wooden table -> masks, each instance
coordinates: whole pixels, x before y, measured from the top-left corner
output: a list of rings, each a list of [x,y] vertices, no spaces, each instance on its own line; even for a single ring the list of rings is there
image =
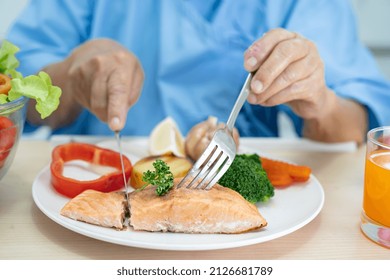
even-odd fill
[[[312,150],[297,149],[273,150],[274,155],[297,163],[311,166],[314,174],[323,186],[325,193],[325,204],[319,215],[306,226],[286,236],[267,242],[238,248],[206,251],[165,251],[135,248],[113,244],[93,239],[71,231],[53,222],[38,209],[32,198],[31,190],[34,179],[40,170],[50,162],[51,143],[47,141],[22,140],[11,168],[8,173],[0,182],[0,259],[77,259],[183,259],[294,259],[298,260],[315,259],[390,259],[390,250],[377,245],[365,238],[359,228],[364,172],[364,158],[365,148],[361,147],[352,152],[324,152]],[[252,144],[256,148],[260,150],[263,148]]]

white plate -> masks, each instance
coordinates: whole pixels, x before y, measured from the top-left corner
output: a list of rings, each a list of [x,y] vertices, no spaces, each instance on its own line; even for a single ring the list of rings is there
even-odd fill
[[[268,223],[267,227],[256,231],[238,234],[189,234],[134,231],[130,228],[124,231],[119,231],[72,220],[60,215],[60,210],[69,199],[57,193],[50,184],[50,170],[48,165],[37,175],[32,187],[32,193],[35,203],[44,214],[57,223],[73,231],[89,237],[112,243],[143,248],[167,250],[207,250],[239,247],[269,241],[291,233],[306,225],[316,217],[322,209],[324,201],[324,194],[322,186],[312,174],[308,182],[294,185],[284,189],[275,189],[275,195],[269,202],[256,205]],[[143,139],[133,139],[122,143],[123,152],[130,158],[133,163],[147,154],[147,142]],[[105,141],[100,146],[116,149],[116,141]]]

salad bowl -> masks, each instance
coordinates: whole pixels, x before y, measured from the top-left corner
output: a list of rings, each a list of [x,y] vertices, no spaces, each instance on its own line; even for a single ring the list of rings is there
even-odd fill
[[[21,135],[23,130],[25,118],[25,105],[27,102],[28,98],[24,97],[21,97],[13,101],[4,104],[0,104],[0,181],[7,172],[14,158]]]

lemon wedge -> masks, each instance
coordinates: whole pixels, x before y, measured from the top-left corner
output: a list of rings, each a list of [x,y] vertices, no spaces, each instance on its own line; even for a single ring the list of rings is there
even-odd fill
[[[179,157],[185,157],[184,138],[181,133],[175,121],[171,117],[167,117],[156,126],[152,131],[150,135],[149,142],[149,146],[150,154],[155,156],[172,154]]]

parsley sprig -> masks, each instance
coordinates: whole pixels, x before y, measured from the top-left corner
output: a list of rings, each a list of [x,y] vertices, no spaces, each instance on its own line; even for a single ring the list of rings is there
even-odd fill
[[[174,179],[172,172],[170,171],[170,167],[162,160],[161,159],[157,159],[153,164],[155,171],[151,171],[149,170],[143,173],[143,175],[142,180],[147,183],[140,189],[144,189],[144,188],[149,185],[153,185],[157,186],[156,190],[156,194],[159,196],[163,196],[164,195],[173,187],[174,183],[173,181]]]

